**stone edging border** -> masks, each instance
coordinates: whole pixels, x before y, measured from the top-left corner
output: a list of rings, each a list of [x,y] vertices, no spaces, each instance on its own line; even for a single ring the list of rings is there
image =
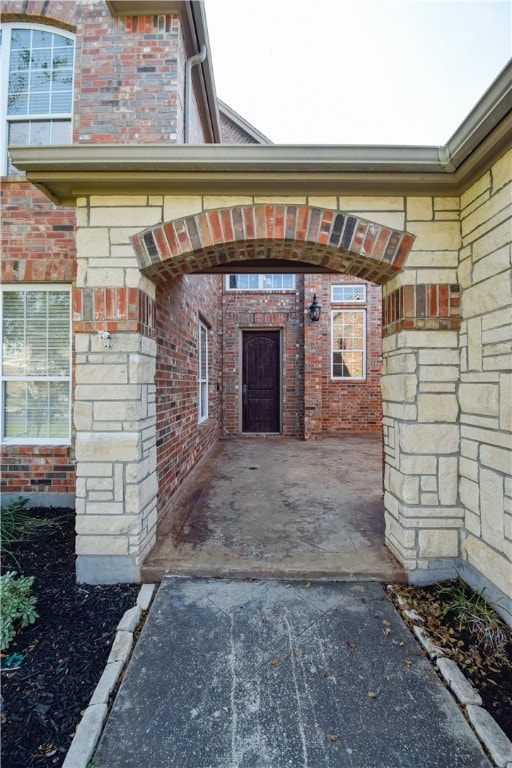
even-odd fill
[[[393,593],[403,617],[411,623],[414,634],[433,664],[460,705],[464,709],[470,724],[481,742],[487,750],[497,768],[512,768],[512,743],[488,711],[482,707],[482,700],[479,694],[461,671],[456,662],[444,656],[443,649],[436,645],[427,631],[416,622],[423,622],[422,617],[415,611],[407,607],[407,603],[392,585],[387,585],[387,592]]]
[[[125,612],[119,623],[109,656],[105,668],[86,709],[78,725],[73,739],[63,764],[61,768],[86,768],[92,756],[102,731],[109,707],[109,698],[119,679],[131,655],[133,643],[133,633],[139,623],[143,612],[149,609],[156,588],[156,584],[143,584],[139,591],[135,606]]]

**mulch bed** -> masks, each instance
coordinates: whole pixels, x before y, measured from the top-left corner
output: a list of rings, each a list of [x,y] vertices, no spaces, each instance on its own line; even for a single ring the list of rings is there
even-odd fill
[[[36,609],[39,617],[34,624],[20,631],[7,650],[1,653],[2,711],[2,768],[41,768],[61,766],[71,743],[76,728],[103,671],[120,620],[126,610],[134,606],[140,586],[136,585],[89,586],[75,584],[74,527],[74,510],[54,509],[28,509],[30,517],[62,517],[61,523],[39,533],[32,541],[18,545],[15,551],[16,561],[7,555],[2,565],[2,571],[13,570],[25,576],[36,576],[31,593],[37,597]],[[14,654],[19,654],[22,659],[20,666],[14,670],[5,665]]]
[[[470,631],[469,623],[460,622],[454,611],[446,609],[454,601],[454,596],[462,592],[470,599],[474,600],[479,596],[460,580],[451,580],[435,585],[421,588],[402,584],[394,584],[389,595],[399,610],[402,610],[396,599],[397,593],[405,603],[403,607],[413,609],[423,618],[424,622],[405,620],[410,627],[414,624],[424,627],[436,645],[442,648],[445,656],[456,661],[460,669],[480,694],[484,707],[492,716],[511,741],[512,739],[512,632],[496,615],[497,622],[496,629],[504,635],[504,640],[495,648],[489,647],[484,638],[480,638]],[[498,637],[497,630],[493,636]]]

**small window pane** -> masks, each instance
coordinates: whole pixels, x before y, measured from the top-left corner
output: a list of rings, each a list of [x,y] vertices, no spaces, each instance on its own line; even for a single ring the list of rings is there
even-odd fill
[[[336,286],[331,286],[331,301],[343,303],[364,302],[366,301],[366,285],[338,285]]]
[[[226,285],[228,290],[243,290],[266,291],[294,290],[295,286],[295,274],[272,274],[252,274],[248,275],[242,274],[229,274]]]

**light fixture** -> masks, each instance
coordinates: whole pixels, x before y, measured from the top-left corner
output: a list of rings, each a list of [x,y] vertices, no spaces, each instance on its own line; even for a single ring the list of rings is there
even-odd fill
[[[315,292],[313,299],[313,301],[309,308],[311,321],[319,321],[321,312],[321,306],[317,303],[316,296]]]

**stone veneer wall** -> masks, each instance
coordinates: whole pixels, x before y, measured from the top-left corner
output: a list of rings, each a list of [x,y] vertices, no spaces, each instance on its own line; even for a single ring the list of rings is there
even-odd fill
[[[512,203],[512,151],[508,153],[461,196],[461,222],[462,248],[458,273],[462,294],[461,359],[461,375],[458,390],[458,402],[460,417],[460,499],[464,515],[464,528],[462,532],[462,551],[467,579],[479,585],[481,574],[499,590],[496,597],[503,593],[512,598],[512,327],[511,261]]]

